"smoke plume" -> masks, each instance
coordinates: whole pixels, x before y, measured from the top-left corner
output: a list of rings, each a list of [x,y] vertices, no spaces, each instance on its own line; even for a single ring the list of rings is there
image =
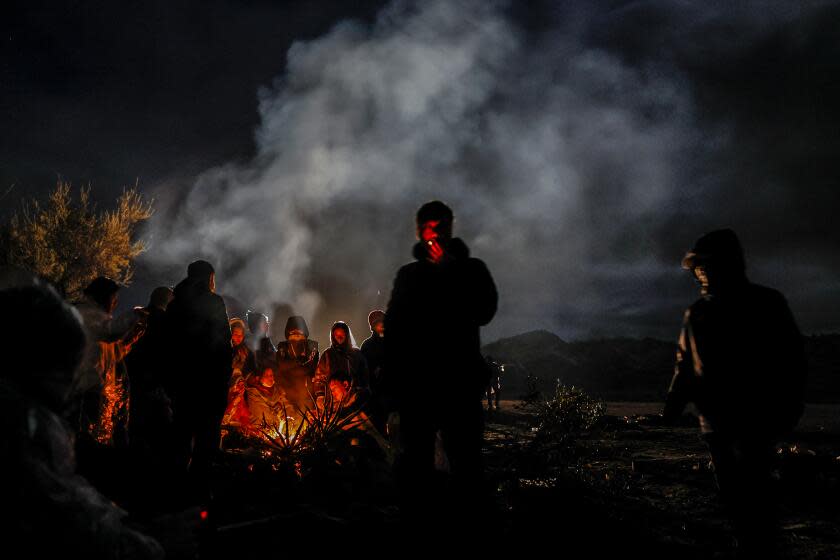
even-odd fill
[[[344,20],[319,39],[296,43],[286,54],[285,69],[272,86],[259,91],[260,127],[255,131],[256,155],[251,159],[206,170],[152,223],[150,264],[169,271],[201,256],[216,265],[219,291],[266,311],[281,301],[312,321],[316,338],[326,339],[326,326],[336,319],[348,320],[360,336],[368,310],[386,306],[396,268],[411,259],[414,211],[424,202],[438,197],[454,207],[457,233],[487,263],[500,289],[500,310],[485,338],[542,327],[566,335],[672,333],[679,325],[681,307],[689,303],[693,288],[678,267],[681,254],[705,228],[732,224],[721,204],[739,173],[726,154],[739,136],[734,118],[708,118],[718,101],[705,97],[690,63],[735,52],[796,16],[772,13],[758,19],[673,3],[657,10],[656,33],[623,37],[629,22],[648,21],[650,3],[636,3],[615,10],[599,4],[567,10],[548,10],[543,21],[506,2],[478,0],[394,1],[370,24]],[[718,29],[726,18],[743,33],[734,34]]]

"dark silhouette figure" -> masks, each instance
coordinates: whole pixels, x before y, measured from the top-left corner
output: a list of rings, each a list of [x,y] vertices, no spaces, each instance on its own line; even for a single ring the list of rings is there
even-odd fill
[[[3,431],[0,441],[0,478],[3,482],[0,517],[3,521],[3,534],[12,537],[5,542],[25,547],[25,554],[36,558],[65,556],[70,552],[81,557],[110,559],[123,558],[163,558],[164,551],[156,541],[126,526],[124,512],[75,471],[72,428],[62,417],[85,346],[85,331],[77,315],[51,288],[34,281],[28,285],[0,290],[0,309],[14,319],[0,322],[0,346],[4,360],[0,378],[0,425]],[[43,338],[32,334],[43,331],[45,325],[54,336],[50,338],[49,351],[45,351]]]
[[[249,309],[246,314],[246,321],[249,333],[246,338],[246,342],[254,356],[257,369],[261,372],[266,368],[273,368],[276,360],[276,349],[269,335],[270,328],[268,317],[264,314]]]
[[[172,370],[170,375],[174,383],[173,399],[175,431],[179,448],[178,462],[181,469],[188,469],[193,489],[196,493],[193,497],[203,500],[208,497],[209,470],[220,444],[220,426],[227,402],[228,387],[232,370],[231,334],[224,302],[215,292],[215,271],[207,261],[195,261],[189,265],[187,277],[175,287],[173,300],[167,308],[167,328]]]
[[[691,271],[700,285],[702,297],[686,310],[679,339],[676,366],[663,414],[666,421],[672,421],[681,414],[687,403],[693,402],[699,412],[701,427],[709,447],[722,500],[730,509],[739,544],[745,554],[771,552],[774,523],[771,478],[775,444],[784,433],[794,428],[802,414],[806,366],[802,337],[784,297],[777,291],[752,283],[746,277],[743,250],[733,230],[726,229],[711,232],[701,237],[683,260],[683,267]]]
[[[417,236],[420,241],[414,246],[415,261],[400,268],[395,280],[385,319],[388,342],[385,348],[385,373],[394,383],[400,420],[400,430],[404,451],[398,470],[404,502],[403,509],[410,523],[436,520],[442,528],[441,511],[455,516],[464,509],[474,513],[486,504],[481,503],[483,478],[481,455],[483,435],[483,413],[481,399],[487,380],[487,371],[480,349],[479,327],[489,323],[497,309],[497,290],[488,269],[481,260],[471,257],[463,240],[452,237],[453,217],[451,209],[439,200],[422,205],[416,216]],[[450,467],[454,507],[444,507],[436,513],[429,512],[435,461],[435,439],[439,430]]]
[[[130,377],[130,389],[131,411],[129,423],[129,438],[130,446],[135,453],[151,458],[159,455],[160,445],[167,440],[172,417],[171,400],[167,389],[169,382],[164,375],[164,361],[167,349],[165,324],[166,308],[174,296],[173,289],[163,286],[154,290],[146,307],[142,309],[146,315],[146,327],[144,335],[135,344],[130,354],[125,358],[126,368]]]
[[[367,402],[370,393],[368,365],[362,352],[356,347],[349,327],[346,323],[339,321],[332,325],[330,333],[331,345],[322,353],[317,366],[314,382],[316,393],[336,402],[354,403],[360,405]]]
[[[146,315],[146,327],[144,335],[134,345],[131,352],[124,360],[130,381],[129,449],[131,458],[132,488],[145,504],[160,506],[160,496],[165,496],[169,490],[161,481],[172,465],[166,461],[173,456],[171,383],[166,374],[165,362],[167,358],[166,321],[166,309],[174,295],[171,288],[163,286],[154,290],[146,307],[140,310]]]
[[[367,362],[370,379],[371,395],[366,410],[373,424],[381,432],[385,434],[388,414],[392,408],[390,401],[390,391],[385,382],[384,368],[385,352],[385,330],[384,326],[385,314],[383,310],[374,310],[369,313],[368,319],[371,335],[362,344],[360,349]]]
[[[501,378],[503,370],[503,366],[496,362],[491,356],[487,356],[486,361],[489,372],[489,381],[485,390],[488,411],[496,410],[500,410],[501,382]]]
[[[286,397],[293,406],[301,410],[314,404],[313,399],[315,390],[312,384],[320,357],[317,342],[309,339],[309,329],[302,316],[290,316],[286,323],[284,334],[286,340],[277,344],[276,353],[277,360],[275,372],[279,386],[285,391]]]

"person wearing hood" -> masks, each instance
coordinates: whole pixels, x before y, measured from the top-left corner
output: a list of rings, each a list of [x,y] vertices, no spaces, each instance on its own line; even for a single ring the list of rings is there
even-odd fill
[[[391,393],[384,382],[385,378],[383,371],[385,352],[385,331],[384,327],[385,315],[384,311],[376,309],[370,312],[367,319],[372,334],[361,344],[361,351],[367,361],[370,378],[371,397],[367,407],[367,411],[373,424],[380,432],[385,433],[388,413],[391,409],[389,398]]]
[[[248,327],[248,333],[246,340],[249,348],[254,356],[256,366],[260,372],[267,367],[273,367],[276,360],[276,349],[269,335],[270,327],[268,318],[265,314],[251,310],[246,312],[246,320]]]
[[[164,550],[157,541],[125,525],[127,514],[76,472],[73,429],[62,416],[75,385],[75,376],[85,354],[86,331],[77,312],[63,301],[53,289],[32,279],[27,285],[17,285],[0,290],[0,309],[17,319],[0,324],[0,343],[5,360],[0,376],[0,423],[3,427],[3,436],[0,440],[0,479],[4,484],[0,506],[5,534],[12,536],[6,547],[16,544],[24,547],[26,557],[43,558],[66,556],[69,550],[79,557],[111,559],[124,558],[164,558]],[[58,335],[51,339],[49,352],[44,352],[42,339],[31,334],[43,329],[45,324]]]
[[[355,345],[350,328],[346,323],[339,321],[332,325],[330,332],[331,345],[322,354],[318,363],[314,383],[317,395],[323,394],[325,398],[337,402],[364,404],[367,400],[370,392],[368,367],[364,355]]]
[[[128,426],[130,401],[128,375],[124,360],[145,330],[147,312],[139,310],[116,322],[112,315],[118,303],[119,284],[107,277],[97,277],[84,290],[82,300],[76,307],[82,318],[87,334],[88,342],[82,367],[73,389],[74,397],[78,403],[79,444],[83,462],[91,446],[124,447],[128,445]]]
[[[173,300],[169,305],[166,313],[169,348],[172,370],[170,374],[174,384],[173,404],[175,433],[179,443],[179,456],[176,460],[179,470],[187,469],[198,499],[207,497],[210,466],[219,448],[221,421],[227,405],[228,389],[232,371],[231,331],[223,299],[215,293],[215,271],[210,263],[200,260],[189,264],[186,278],[175,287]]]
[[[309,339],[309,329],[303,317],[299,316],[290,316],[287,321],[284,332],[286,340],[277,344],[276,353],[276,367],[275,372],[279,386],[284,390],[287,398],[292,406],[301,410],[312,405],[315,392],[312,382],[319,362],[319,350],[317,341]]]
[[[436,517],[430,513],[434,479],[436,436],[439,431],[450,466],[452,514],[463,513],[468,516],[484,515],[486,510],[482,463],[483,423],[482,395],[487,381],[487,369],[480,351],[480,327],[489,323],[497,310],[498,294],[492,277],[483,261],[471,256],[465,242],[452,236],[454,219],[453,211],[440,200],[423,204],[416,214],[416,232],[418,241],[413,250],[415,261],[400,268],[396,276],[385,316],[386,345],[384,371],[395,387],[403,452],[397,473],[402,492],[403,508],[406,518],[424,525]],[[438,527],[445,528],[448,523],[438,519]],[[434,389],[417,390],[420,386]]]
[[[795,427],[804,409],[803,401],[807,367],[803,339],[785,299],[778,291],[749,282],[743,250],[734,230],[722,229],[702,235],[683,259],[683,268],[689,270],[699,285],[701,297],[686,310],[679,338],[675,369],[662,417],[668,424],[679,418],[688,403],[694,403],[699,414],[701,428],[709,448],[721,497],[729,509],[740,545],[746,554],[772,552],[774,528],[771,477],[776,442]]]

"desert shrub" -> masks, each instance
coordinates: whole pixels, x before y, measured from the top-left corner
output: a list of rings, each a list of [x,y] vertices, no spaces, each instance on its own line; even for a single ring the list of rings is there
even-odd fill
[[[553,394],[549,398],[535,399],[532,405],[536,412],[537,420],[534,443],[538,447],[550,448],[554,451],[562,453],[573,445],[575,440],[583,433],[594,428],[606,413],[606,405],[601,401],[593,398],[579,388],[572,386],[565,385],[558,380]]]
[[[132,260],[145,250],[144,242],[134,239],[138,225],[153,215],[151,203],[145,201],[135,188],[123,190],[113,210],[98,210],[91,201],[89,188],[80,189],[78,198],[74,197],[69,183],[59,182],[46,201],[30,200],[0,228],[0,264],[24,268],[49,281],[68,299],[77,299],[90,281],[99,276],[107,276],[123,284],[129,283],[132,277]]]

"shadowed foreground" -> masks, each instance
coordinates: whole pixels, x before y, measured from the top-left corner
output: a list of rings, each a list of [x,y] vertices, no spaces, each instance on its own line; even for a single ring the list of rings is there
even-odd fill
[[[447,535],[428,534],[420,544],[434,548],[455,534],[471,547],[530,549],[544,548],[576,557],[619,553],[624,557],[664,558],[677,554],[682,558],[733,557],[735,553],[726,516],[718,504],[707,452],[693,424],[671,429],[646,425],[644,415],[658,411],[659,404],[611,403],[599,427],[578,440],[562,459],[535,454],[528,444],[533,437],[534,415],[511,401],[504,401],[502,410],[488,418],[484,454],[496,506],[495,521],[482,532],[471,531],[466,521]],[[225,453],[217,475],[217,495],[201,547],[208,556],[217,557],[256,551],[278,551],[278,546],[300,551],[347,550],[397,552],[408,546],[399,516],[395,488],[385,457],[363,440],[339,463],[314,465],[308,473],[274,470],[257,455]],[[840,555],[839,509],[840,485],[840,434],[835,405],[810,406],[800,429],[779,456],[778,488],[781,493],[784,555],[793,558],[826,558]]]

